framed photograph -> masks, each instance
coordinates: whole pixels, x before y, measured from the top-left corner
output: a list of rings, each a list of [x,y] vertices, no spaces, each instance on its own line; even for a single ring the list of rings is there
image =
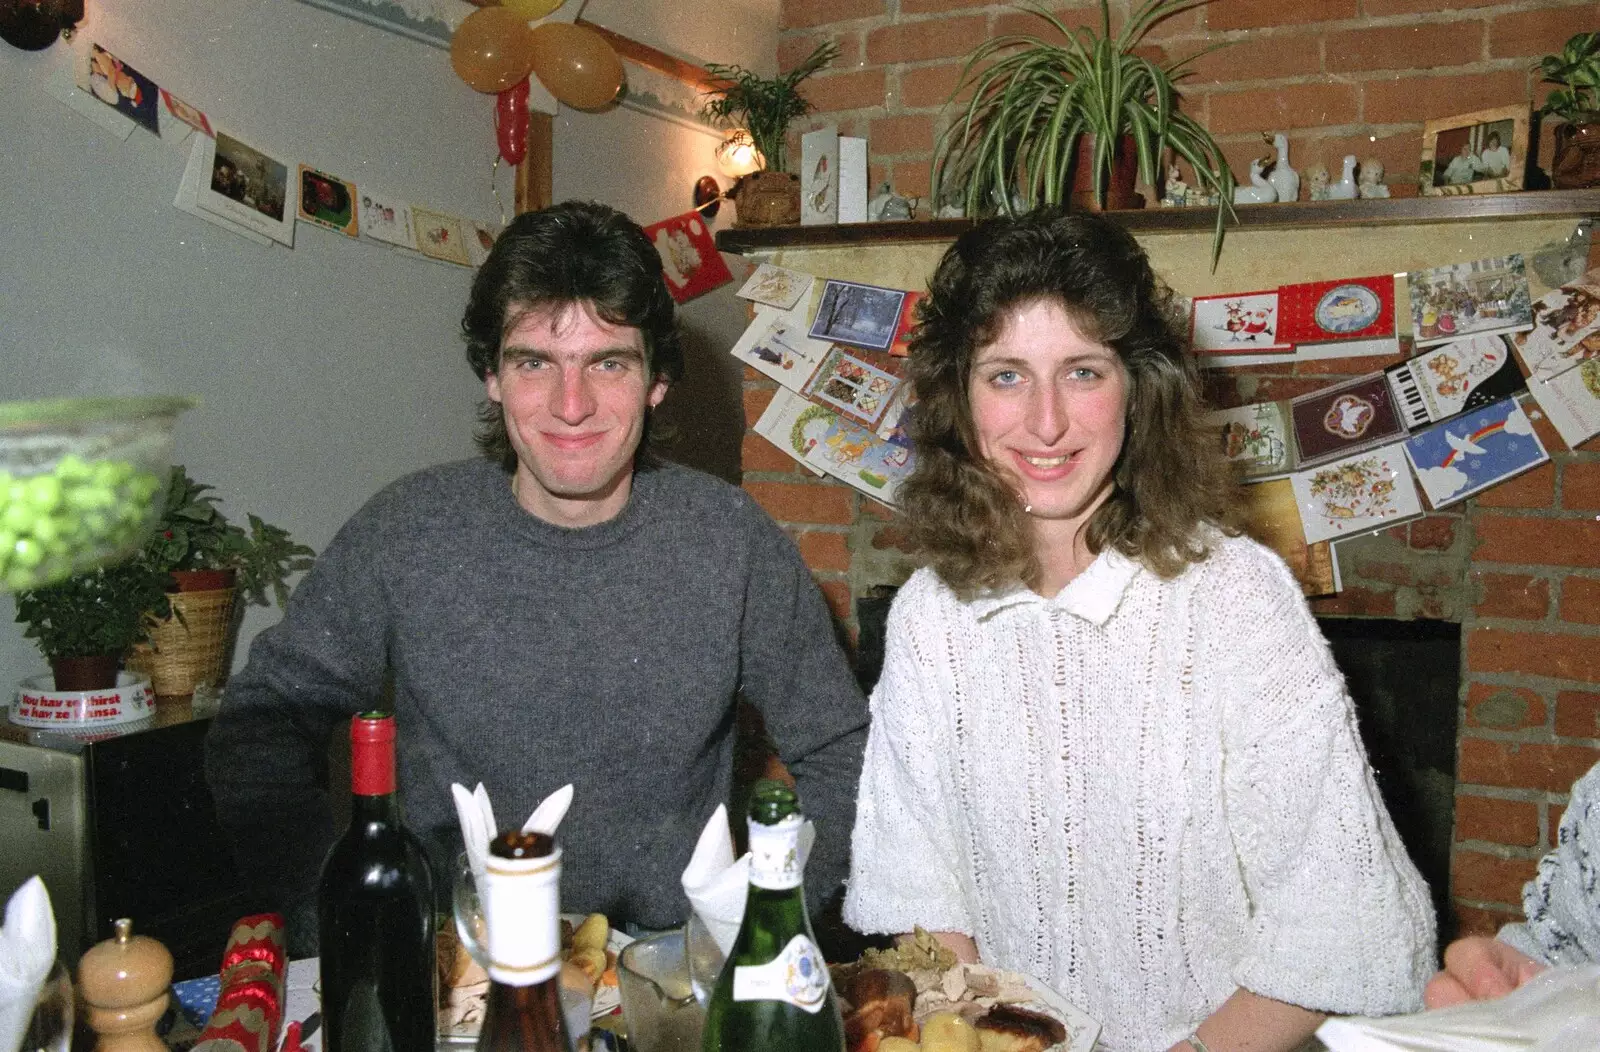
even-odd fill
[[[1523,188],[1529,138],[1529,108],[1525,105],[1514,105],[1426,121],[1418,189],[1422,195],[1451,195],[1515,191]]]
[[[809,333],[813,338],[848,344],[872,350],[885,351],[893,344],[898,329],[907,291],[828,279],[825,283],[818,308]]]

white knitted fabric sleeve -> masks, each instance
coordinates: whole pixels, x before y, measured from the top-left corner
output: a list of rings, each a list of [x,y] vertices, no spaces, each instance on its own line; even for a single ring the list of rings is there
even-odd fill
[[[1497,937],[1535,960],[1554,965],[1570,965],[1600,962],[1600,764],[1596,764],[1574,785],[1559,827],[1556,848],[1541,859],[1536,877],[1523,888],[1526,923],[1509,925]]]
[[[872,713],[852,842],[852,866],[843,911],[845,922],[864,933],[903,933],[919,925],[930,930],[972,933],[973,928],[961,886],[945,776],[949,763],[948,749],[941,743],[943,719],[939,680],[927,663],[938,658],[941,615],[933,607],[931,592],[941,589],[924,569],[898,593],[889,616],[883,672],[870,701]]]
[[[1258,994],[1331,1013],[1381,1015],[1420,1009],[1422,987],[1434,969],[1434,919],[1429,897],[1382,804],[1357,732],[1352,702],[1300,591],[1280,560],[1252,544],[1233,542],[1196,597],[1210,635],[1197,675],[1215,669],[1224,705],[1225,792],[1228,821],[1252,905],[1253,931],[1247,952],[1232,974],[1237,984]]]

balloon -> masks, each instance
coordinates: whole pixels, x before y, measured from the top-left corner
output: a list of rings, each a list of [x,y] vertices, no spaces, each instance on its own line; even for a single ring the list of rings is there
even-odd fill
[[[543,18],[560,8],[565,0],[502,0],[502,6],[528,21],[532,21]]]
[[[465,18],[454,34],[451,44],[451,61],[456,72],[469,86],[481,92],[496,93],[512,87],[527,77],[533,63],[533,45],[530,28],[522,18],[503,7],[487,7],[476,10]]]
[[[528,132],[530,120],[528,104],[530,86],[529,79],[525,78],[514,86],[498,94],[495,110],[496,133],[501,155],[508,164],[515,165],[520,164],[526,153]]]
[[[567,23],[547,22],[532,29],[533,43],[533,70],[547,90],[558,100],[575,108],[589,110],[602,108],[613,101],[622,85],[624,67],[611,45],[591,29]]]

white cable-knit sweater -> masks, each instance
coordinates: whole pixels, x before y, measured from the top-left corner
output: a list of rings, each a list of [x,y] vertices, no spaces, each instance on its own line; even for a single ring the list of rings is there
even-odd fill
[[[1434,922],[1428,894],[1385,812],[1358,737],[1352,703],[1292,576],[1276,556],[1248,539],[1216,537],[1210,557],[1167,582],[1116,553],[1104,553],[1052,600],[1024,589],[963,603],[928,569],[915,574],[894,600],[861,783],[844,919],[863,932],[947,930],[973,934],[986,962],[1035,975],[1103,1023],[1100,1047],[1108,1052],[1155,1052],[1183,1038],[1239,987],[1321,1011],[1378,1015],[1420,1009],[1422,987],[1434,970]]]

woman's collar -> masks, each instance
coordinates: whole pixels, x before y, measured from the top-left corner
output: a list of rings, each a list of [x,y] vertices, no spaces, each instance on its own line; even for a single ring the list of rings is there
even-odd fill
[[[984,593],[966,603],[977,620],[984,621],[1005,609],[1035,606],[1066,612],[1098,626],[1104,625],[1116,610],[1133,579],[1141,569],[1140,564],[1112,549],[1099,554],[1088,567],[1052,598],[1047,599],[1021,583],[1006,590]]]

